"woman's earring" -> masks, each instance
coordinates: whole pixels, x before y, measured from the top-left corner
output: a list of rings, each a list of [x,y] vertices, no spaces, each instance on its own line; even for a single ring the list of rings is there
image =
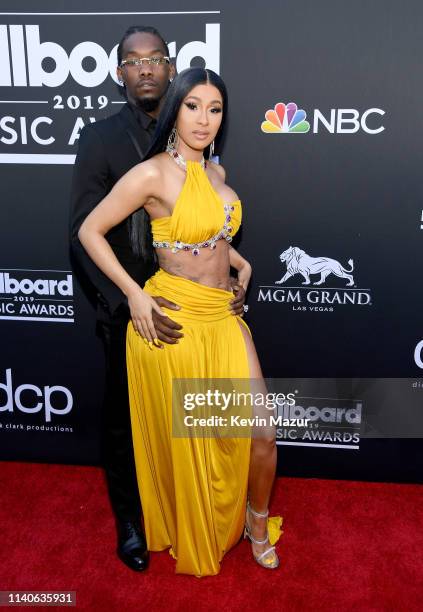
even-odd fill
[[[210,145],[209,155],[210,159],[213,155],[214,157],[214,146],[215,144],[214,139]]]
[[[167,149],[175,149],[177,138],[177,132],[176,127],[173,127],[172,131],[171,131],[169,136],[167,145]]]

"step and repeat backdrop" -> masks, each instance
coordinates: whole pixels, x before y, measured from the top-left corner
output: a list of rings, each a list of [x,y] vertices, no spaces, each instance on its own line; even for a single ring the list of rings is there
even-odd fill
[[[0,233],[0,459],[96,464],[99,460],[99,422],[104,380],[103,351],[95,330],[95,310],[70,262],[68,228],[70,182],[81,127],[119,111],[124,101],[115,75],[117,43],[129,25],[155,25],[167,40],[178,71],[192,65],[203,65],[218,72],[228,85],[230,105],[229,132],[221,161],[244,206],[244,226],[235,246],[254,266],[246,314],[270,388],[294,393],[295,404],[278,406],[278,471],[283,475],[410,481],[420,480],[423,391],[423,183],[421,179],[423,126],[418,114],[423,93],[421,74],[423,6],[416,0],[400,4],[394,0],[355,1],[324,0],[320,2],[269,1],[185,2],[176,11],[174,2],[138,2],[127,0],[85,3],[45,2],[38,12],[32,2],[2,2],[0,8],[0,162],[1,184]],[[296,428],[291,419],[304,416],[310,420],[308,428]]]

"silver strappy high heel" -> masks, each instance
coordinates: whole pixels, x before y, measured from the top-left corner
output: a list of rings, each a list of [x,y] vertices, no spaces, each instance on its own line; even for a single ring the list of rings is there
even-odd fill
[[[256,562],[263,567],[269,569],[276,569],[279,565],[279,559],[275,550],[275,546],[271,546],[258,556],[255,556],[253,551],[253,556]],[[268,518],[268,511],[265,513],[260,513],[253,510],[247,501],[247,506],[246,519],[244,531],[244,538],[248,538],[250,542],[259,545],[266,544],[269,540],[268,531],[266,531],[266,538],[262,540],[255,539],[251,534],[251,529],[247,517],[249,512],[258,518]]]

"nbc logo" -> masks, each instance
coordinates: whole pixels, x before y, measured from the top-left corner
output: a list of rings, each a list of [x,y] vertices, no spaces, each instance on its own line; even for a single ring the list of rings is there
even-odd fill
[[[312,120],[312,127],[306,119],[307,113],[302,109],[298,109],[297,103],[291,102],[287,104],[278,101],[273,109],[266,110],[265,119],[261,124],[261,132],[273,134],[306,133],[310,131],[315,134],[323,129],[332,134],[354,134],[361,130],[370,135],[379,134],[385,130],[384,125],[379,125],[380,117],[385,115],[385,111],[379,108],[370,108],[361,113],[357,109],[349,108],[333,108],[324,113],[318,109],[313,109]]]
[[[305,120],[306,116],[306,112],[302,109],[298,109],[297,105],[293,102],[286,104],[280,102],[275,105],[274,109],[269,109],[265,114],[265,120],[261,125],[261,130],[266,133],[306,133],[310,130],[310,126],[309,122]]]

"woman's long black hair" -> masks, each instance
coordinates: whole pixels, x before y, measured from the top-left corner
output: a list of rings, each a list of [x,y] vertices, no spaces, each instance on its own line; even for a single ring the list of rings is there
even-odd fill
[[[144,161],[166,150],[169,136],[175,124],[179,110],[183,101],[194,87],[200,84],[209,83],[218,89],[222,97],[223,106],[222,111],[222,121],[215,139],[215,154],[219,154],[224,137],[228,111],[228,99],[226,87],[221,77],[211,70],[198,67],[186,69],[177,75],[170,85],[157,124],[151,144],[143,160]],[[135,255],[147,261],[154,259],[154,252],[152,246],[152,236],[150,220],[145,210],[141,208],[132,215],[129,220],[129,226],[131,246]],[[210,155],[210,146],[203,152],[207,160]]]

